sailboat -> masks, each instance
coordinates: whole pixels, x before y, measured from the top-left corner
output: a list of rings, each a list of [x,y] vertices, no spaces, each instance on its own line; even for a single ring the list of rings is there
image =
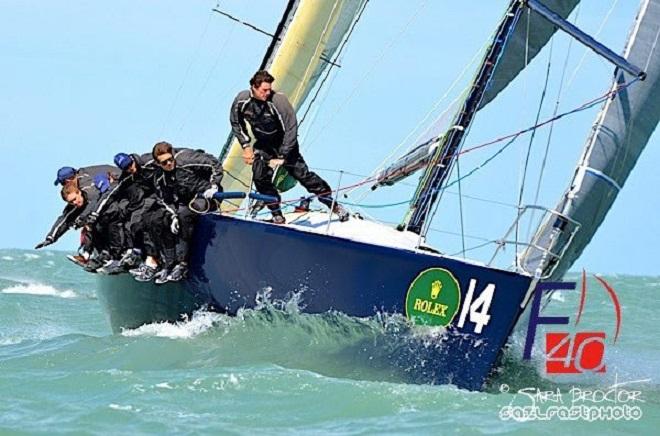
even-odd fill
[[[189,279],[181,284],[168,284],[166,289],[146,284],[138,288],[125,277],[101,276],[99,295],[108,311],[113,329],[130,328],[154,321],[175,320],[201,306],[229,314],[255,306],[265,288],[273,298],[285,300],[298,291],[302,296],[306,313],[338,311],[357,318],[383,314],[398,314],[420,329],[444,329],[427,370],[419,381],[431,383],[452,383],[462,388],[477,390],[483,388],[539,280],[561,278],[583,250],[603,220],[658,122],[658,73],[660,58],[655,48],[660,27],[660,0],[643,0],[623,56],[619,56],[567,21],[579,0],[512,0],[497,28],[464,98],[447,127],[366,181],[375,190],[397,183],[418,171],[422,173],[404,218],[395,227],[355,215],[347,222],[339,222],[326,212],[308,211],[289,213],[285,227],[258,220],[247,212],[251,188],[250,169],[240,161],[240,146],[229,135],[221,154],[225,171],[223,213],[200,216],[195,235]],[[615,81],[602,100],[603,106],[568,189],[555,209],[534,205],[521,206],[510,231],[515,233],[524,214],[541,211],[543,218],[531,240],[501,238],[499,246],[514,244],[518,249],[514,266],[507,268],[443,253],[425,242],[432,218],[457,164],[465,138],[477,113],[497,97],[561,28],[615,66]],[[259,69],[268,69],[278,80],[278,89],[287,95],[298,111],[334,65],[345,42],[365,8],[367,1],[336,1],[291,0],[288,4]]]

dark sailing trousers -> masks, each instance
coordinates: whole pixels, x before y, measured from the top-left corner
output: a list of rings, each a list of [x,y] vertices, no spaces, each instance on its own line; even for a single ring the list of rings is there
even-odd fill
[[[142,250],[145,256],[158,257],[158,247],[156,242],[160,235],[154,231],[147,216],[152,213],[159,207],[163,208],[157,204],[155,198],[147,198],[140,207],[132,212],[126,223],[128,238],[127,244],[132,248],[138,248]]]
[[[148,211],[142,216],[145,222],[145,227],[149,229],[150,236],[152,234],[153,247],[157,254],[156,256],[163,267],[170,268],[176,263],[176,248],[177,236],[171,233],[170,225],[172,221],[172,214],[163,207],[159,207]]]
[[[331,188],[323,179],[314,172],[310,171],[302,156],[299,152],[294,152],[284,163],[285,168],[291,176],[295,179],[309,192],[318,196],[318,200],[330,208],[332,204]],[[255,157],[252,165],[253,175],[253,181],[258,192],[265,195],[269,195],[278,199],[277,203],[273,204],[268,204],[269,209],[274,212],[280,208],[279,202],[281,198],[273,183],[273,170],[267,163],[276,156],[262,149],[256,149],[255,153]],[[254,144],[256,148],[258,144]]]
[[[198,215],[203,211],[212,211],[216,210],[216,203],[212,201],[209,206],[204,199],[196,199],[193,206],[199,213],[193,211],[186,205],[181,205],[177,208],[176,212],[179,225],[179,230],[176,235],[171,232],[172,215],[169,211],[162,207],[158,208],[154,211],[148,213],[146,220],[149,227],[163,266],[170,269],[175,265],[182,262],[187,262],[189,257],[189,251]]]
[[[100,251],[107,250],[113,259],[119,259],[126,248],[126,235],[124,223],[125,219],[123,212],[125,205],[120,202],[114,202],[107,207],[99,217],[96,222],[92,227],[92,243],[95,248]]]

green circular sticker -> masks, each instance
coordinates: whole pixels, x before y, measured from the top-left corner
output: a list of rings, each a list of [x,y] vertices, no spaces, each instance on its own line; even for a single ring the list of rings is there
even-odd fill
[[[446,326],[451,323],[460,305],[460,288],[457,280],[450,271],[440,268],[431,268],[420,273],[411,284],[407,292],[405,309],[407,318],[411,319],[416,324],[434,326]]]

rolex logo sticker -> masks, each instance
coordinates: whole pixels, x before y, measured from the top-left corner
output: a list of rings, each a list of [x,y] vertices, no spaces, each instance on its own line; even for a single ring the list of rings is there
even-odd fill
[[[406,298],[406,317],[410,319],[416,324],[434,326],[446,326],[450,324],[457,312],[460,305],[460,288],[457,280],[451,272],[442,268],[431,268],[420,273],[411,284],[408,290]]]

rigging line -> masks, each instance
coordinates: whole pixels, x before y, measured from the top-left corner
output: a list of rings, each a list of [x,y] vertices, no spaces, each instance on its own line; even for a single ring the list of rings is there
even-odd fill
[[[191,57],[184,75],[183,79],[180,84],[175,94],[175,96],[172,102],[165,118],[163,122],[159,136],[163,136],[165,128],[168,123],[170,119],[175,106],[179,99],[179,97],[184,86],[192,69],[192,66],[195,62],[199,54],[201,45],[205,37],[208,30],[212,15],[210,12],[204,28],[204,29],[198,40],[197,45],[193,54]]]
[[[325,102],[331,93],[329,92],[333,86],[339,74],[335,74],[331,76],[330,81],[323,89],[320,95],[320,99],[309,115],[309,121],[304,128],[304,133],[300,134],[302,147],[305,153],[310,147],[307,140],[313,131],[320,113],[322,113],[321,108],[325,107]]]
[[[531,8],[527,8],[527,16],[525,40],[525,51],[524,66],[523,70],[525,70],[529,64],[529,38],[530,32]],[[521,198],[524,187],[525,176],[527,167],[527,163],[529,159],[529,153],[531,146],[531,141],[527,151],[527,157],[525,162],[524,169],[519,168],[519,189],[520,191],[518,201],[518,211],[520,207]],[[529,75],[527,71],[524,80],[523,104],[521,107],[523,111],[522,117],[528,113],[527,109],[528,99],[528,89]],[[515,245],[517,250],[519,235],[519,220],[515,220]],[[536,121],[538,122],[538,112]],[[520,151],[522,154],[522,149]]]
[[[477,249],[482,248],[488,245],[498,243],[498,241],[496,240],[491,240],[481,244],[477,245],[464,250],[460,252],[449,254],[449,256],[457,256],[463,253],[463,254]]]
[[[220,14],[236,22],[253,29],[254,30],[258,32],[268,36],[275,39],[275,35],[261,29],[249,23],[243,21],[227,13],[216,8],[213,8],[212,11]]]
[[[460,221],[461,235],[462,248],[463,252],[463,256],[465,259],[465,240],[464,219],[463,208],[461,183],[458,183],[458,192]],[[460,159],[457,157],[456,162],[457,176],[460,181]]]
[[[546,145],[537,183],[533,204],[538,204],[538,200],[540,195],[540,190],[545,171],[554,129],[554,122],[551,122],[547,138]],[[565,58],[559,83],[559,87],[552,116],[556,116],[559,108],[565,82],[565,76],[567,71],[568,63],[574,42],[574,38],[569,38],[568,46],[566,56]],[[577,24],[580,10],[579,5],[574,18],[574,23]],[[531,213],[530,224],[533,222],[536,212],[534,208]],[[540,224],[540,221],[537,226],[537,228]]]
[[[518,199],[518,207],[521,208],[523,199],[527,171],[532,150],[534,138],[536,133],[536,128],[531,133],[527,151]],[[553,44],[551,41],[549,53],[545,80],[534,124],[538,124],[542,110],[547,91],[552,63],[552,54]],[[530,222],[530,229],[528,229],[528,233],[532,227]],[[529,237],[529,234],[526,236]]]
[[[305,120],[310,109],[316,100],[320,92],[328,78],[332,70],[332,65],[336,64],[343,50],[351,36],[358,22],[359,22],[366,7],[370,0],[366,0],[358,14],[352,24],[347,34],[341,44],[334,58],[330,67],[326,71],[324,76],[316,90],[314,95],[307,106],[306,110],[298,124],[299,127]]]
[[[468,239],[470,239],[482,241],[490,243],[494,242],[491,239],[472,235],[463,235],[459,233],[455,232],[452,232],[435,228],[429,228],[428,230],[429,232],[440,233],[458,237],[459,236],[463,236]],[[398,224],[396,223],[390,223],[393,224]]]
[[[518,206],[516,204],[499,201],[486,198],[479,197],[463,193],[463,198],[506,207],[517,209]],[[341,171],[333,168],[310,167],[311,170],[323,172],[338,173]],[[366,178],[371,177],[368,175],[360,174],[343,171],[343,174],[361,178]],[[412,183],[402,182],[397,182],[397,186],[398,185],[406,186],[414,188],[418,185]],[[458,191],[452,191],[448,190],[445,194],[454,195],[459,195]],[[357,187],[363,187],[366,185],[362,185]],[[347,198],[347,193],[345,193],[345,198]]]
[[[408,134],[390,153],[376,168],[373,173],[380,171],[386,164],[398,151],[402,147],[407,144],[409,140],[413,135],[429,118],[445,100],[462,79],[475,62],[480,58],[487,47],[493,36],[490,36],[488,41],[478,50],[475,53],[472,58],[459,74],[441,97],[426,114]],[[445,116],[450,109],[461,99],[466,95],[469,88],[469,84],[447,107],[444,111],[439,114],[434,123]],[[416,140],[411,143],[408,150],[426,134],[430,128],[430,126],[417,136]]]
[[[376,66],[381,62],[385,55],[408,29],[417,18],[426,4],[426,0],[423,0],[420,5],[395,37],[391,39],[386,47],[381,51],[376,59],[371,66],[357,82],[349,94],[338,107],[346,107],[348,102],[352,99],[362,84],[367,78],[372,77],[372,73]],[[333,121],[335,116],[339,113],[339,110],[335,110],[316,136],[310,143],[311,144],[316,142],[322,133],[324,133],[329,124]]]
[[[492,240],[492,239],[474,235],[464,235],[468,239],[490,243],[496,242]],[[460,233],[443,230],[435,228],[429,228],[428,231],[436,233],[440,233],[449,235],[454,236],[461,236]],[[382,224],[391,225],[398,225],[398,222],[373,220]]]
[[[233,35],[235,27],[233,27],[230,31],[217,53],[217,57],[213,65],[209,71],[206,78],[203,83],[201,87],[194,98],[191,105],[178,130],[180,133],[184,128],[190,117],[195,110],[197,102],[205,90],[221,60],[224,54],[225,49],[227,45],[231,39]]]
[[[578,72],[581,68],[590,50],[585,47],[583,53],[583,54],[573,72],[566,86],[567,90],[571,87],[574,80]],[[612,4],[600,24],[598,29],[594,36],[593,34],[594,39],[599,36],[605,26],[616,6],[619,0],[614,0]]]

